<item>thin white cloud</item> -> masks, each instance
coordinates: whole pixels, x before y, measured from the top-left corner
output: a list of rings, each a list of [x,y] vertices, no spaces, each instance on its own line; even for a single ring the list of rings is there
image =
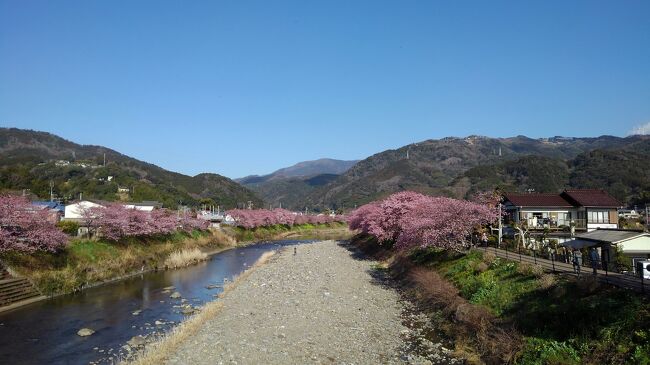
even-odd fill
[[[650,122],[647,122],[647,123],[639,125],[633,128],[629,133],[629,135],[650,135]]]

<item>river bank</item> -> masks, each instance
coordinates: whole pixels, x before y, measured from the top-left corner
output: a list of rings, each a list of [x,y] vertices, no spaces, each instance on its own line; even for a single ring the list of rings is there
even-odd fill
[[[269,364],[292,363],[455,363],[441,343],[430,343],[427,354],[413,352],[409,342],[417,331],[406,325],[405,316],[409,309],[409,305],[401,301],[398,293],[387,285],[376,268],[377,262],[364,259],[348,246],[332,241],[325,241],[298,246],[282,250],[271,258],[268,263],[255,269],[221,298],[217,312],[201,318],[201,324],[194,334],[180,340],[175,339],[173,334],[162,344],[152,347],[145,356],[134,362],[141,365],[165,362],[169,364],[265,363]],[[410,320],[417,316],[407,315]]]
[[[476,251],[456,252],[430,248],[401,253],[379,244],[373,236],[359,235],[353,239],[353,245],[379,260],[393,279],[399,282],[405,296],[412,301],[453,341],[456,354],[475,364],[629,364],[650,364],[650,334],[647,329],[650,324],[650,307],[642,294],[602,284],[587,274],[577,279],[571,276],[554,275],[537,266],[497,258],[493,254]]]
[[[339,224],[325,224],[323,225],[306,225],[290,227],[265,227],[250,231],[234,227],[187,233],[179,232],[169,236],[144,239],[130,239],[119,242],[109,242],[101,240],[73,239],[65,249],[57,253],[36,252],[31,254],[7,252],[0,255],[0,260],[14,276],[24,277],[30,280],[41,294],[50,297],[75,292],[99,285],[113,282],[151,271],[166,269],[166,261],[173,252],[183,251],[200,250],[208,255],[212,255],[221,251],[254,242],[288,239],[309,239],[320,236],[335,238],[349,236],[347,228]]]

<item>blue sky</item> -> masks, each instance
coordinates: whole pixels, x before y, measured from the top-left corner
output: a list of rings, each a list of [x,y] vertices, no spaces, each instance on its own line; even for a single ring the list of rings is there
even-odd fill
[[[0,0],[0,126],[45,130],[79,143],[104,145],[140,159],[183,173],[216,172],[230,177],[269,172],[296,162],[323,157],[357,159],[388,149],[431,138],[477,134],[492,136],[570,136],[623,135],[650,122],[650,1],[291,1],[64,1]]]

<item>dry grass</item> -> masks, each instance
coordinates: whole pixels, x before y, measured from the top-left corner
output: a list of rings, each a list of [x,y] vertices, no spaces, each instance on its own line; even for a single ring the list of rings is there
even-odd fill
[[[503,364],[512,363],[522,344],[521,336],[511,328],[502,328],[495,317],[486,307],[470,303],[460,296],[457,288],[435,271],[421,267],[411,267],[406,277],[410,287],[414,287],[418,302],[425,307],[441,310],[446,316],[452,319],[457,325],[453,327],[457,353],[468,360],[473,359],[479,363],[477,352],[486,364]]]
[[[592,275],[583,275],[576,280],[578,289],[582,292],[587,294],[591,294],[595,292],[600,288],[601,284],[597,277]]]
[[[555,286],[556,282],[556,279],[554,275],[550,274],[543,274],[539,279],[540,287],[545,290],[549,289],[554,286]]]
[[[147,345],[142,355],[127,363],[134,365],[157,365],[165,362],[168,357],[184,342],[196,334],[201,328],[205,322],[214,318],[221,310],[224,306],[223,301],[214,301],[205,305],[201,311],[180,324],[155,343]],[[241,280],[246,279],[253,271],[253,270],[267,262],[276,252],[272,251],[265,253],[257,260],[255,264],[245,271],[229,284],[224,286],[224,291],[219,295],[220,299],[225,294],[233,290]]]
[[[490,251],[486,251],[483,255],[483,260],[487,265],[491,265],[497,258],[495,254],[494,253]]]
[[[208,255],[197,248],[192,249],[185,249],[173,252],[170,255],[164,262],[166,268],[179,268],[189,266],[208,259]]]
[[[523,262],[519,262],[517,268],[517,272],[522,275],[529,276],[533,276],[538,278],[542,278],[544,276],[545,272],[542,266],[538,265],[531,264]]]
[[[147,346],[143,354],[129,363],[139,365],[157,365],[165,362],[168,356],[181,344],[199,331],[205,321],[209,320],[217,315],[224,306],[222,302],[218,301],[214,301],[205,305],[199,313],[191,317],[174,328],[158,341]]]

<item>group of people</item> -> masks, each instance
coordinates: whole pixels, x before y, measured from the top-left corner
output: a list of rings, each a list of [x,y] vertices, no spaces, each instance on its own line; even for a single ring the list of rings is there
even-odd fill
[[[572,253],[572,262],[574,270],[574,273],[580,275],[581,267],[583,263],[583,258],[582,252],[578,249],[574,249]],[[597,275],[598,264],[600,260],[599,254],[595,248],[589,248],[589,258],[594,275]]]

